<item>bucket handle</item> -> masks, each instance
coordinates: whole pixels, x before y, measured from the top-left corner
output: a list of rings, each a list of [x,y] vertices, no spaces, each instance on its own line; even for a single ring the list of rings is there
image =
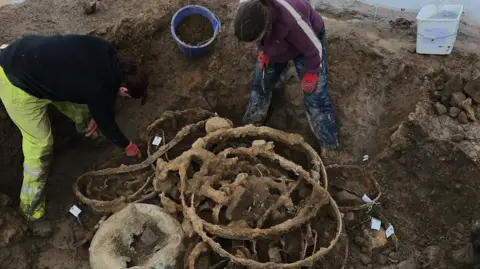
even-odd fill
[[[434,40],[436,40],[438,38],[445,38],[457,35],[455,34],[453,34],[445,36],[438,37],[436,36],[432,36],[424,35],[419,33],[417,34],[427,39]]]

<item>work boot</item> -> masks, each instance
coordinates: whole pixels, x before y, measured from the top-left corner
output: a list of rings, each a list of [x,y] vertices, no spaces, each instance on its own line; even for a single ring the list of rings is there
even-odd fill
[[[31,231],[34,236],[38,236],[43,238],[47,238],[51,236],[53,233],[53,227],[52,223],[44,218],[39,219],[31,221],[28,224],[29,230]]]

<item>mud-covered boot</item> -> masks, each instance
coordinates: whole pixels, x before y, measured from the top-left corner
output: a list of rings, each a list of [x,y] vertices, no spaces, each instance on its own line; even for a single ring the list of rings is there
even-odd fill
[[[30,231],[34,236],[38,236],[44,238],[50,237],[52,235],[53,231],[53,224],[49,221],[44,218],[39,219],[31,221],[28,223],[28,227]]]

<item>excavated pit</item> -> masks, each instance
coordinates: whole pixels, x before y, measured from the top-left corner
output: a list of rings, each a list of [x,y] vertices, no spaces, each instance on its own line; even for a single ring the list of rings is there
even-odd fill
[[[371,177],[378,181],[382,195],[380,201],[383,213],[395,226],[399,241],[396,249],[391,242],[379,252],[364,252],[370,248],[354,238],[364,236],[363,211],[356,213],[352,225],[346,224],[350,242],[348,263],[352,266],[363,264],[365,255],[370,256],[373,269],[392,265],[410,257],[420,260],[431,257],[421,251],[433,246],[446,250],[456,250],[467,243],[470,221],[480,218],[478,155],[476,130],[478,123],[470,122],[462,126],[450,121],[440,121],[433,108],[432,95],[438,84],[447,82],[456,74],[461,74],[465,81],[473,81],[479,74],[478,56],[462,51],[461,41],[457,41],[458,50],[448,57],[426,57],[410,53],[414,39],[408,33],[362,22],[327,21],[327,43],[330,95],[336,110],[339,127],[341,150],[327,154],[325,160],[330,181],[328,188],[342,209],[361,205],[358,196],[367,193],[374,199],[380,192],[370,182]],[[138,2],[102,0],[93,15],[85,16],[79,2],[46,0],[29,2],[16,6],[0,7],[0,42],[7,43],[27,32],[44,33],[85,33],[99,35],[114,42],[122,55],[140,59],[152,77],[149,102],[141,108],[136,102],[119,100],[118,122],[129,136],[143,138],[146,127],[165,111],[200,106],[232,120],[238,126],[246,105],[256,56],[254,47],[237,43],[227,30],[218,36],[216,52],[200,61],[188,61],[177,49],[168,29],[171,15],[188,1],[171,2],[145,1]],[[121,151],[114,151],[118,156],[113,158],[106,147],[84,149],[82,144],[64,142],[62,138],[72,136],[65,119],[55,117],[53,123],[57,155],[47,189],[48,215],[62,227],[71,220],[65,214],[67,207],[76,202],[70,189],[72,182],[80,175],[112,160],[105,168],[138,162],[121,156]],[[302,93],[293,67],[289,66],[275,92],[267,125],[285,131],[301,134],[314,148],[319,149],[304,116]],[[41,248],[39,259],[31,259],[13,236],[8,248],[0,249],[4,268],[28,268],[27,262],[35,268],[88,268],[86,249],[59,249],[56,244]],[[1,191],[7,193],[13,200],[17,199],[22,171],[21,160],[20,134],[2,109],[0,127],[3,134],[0,152],[3,157]],[[229,29],[237,1],[213,2],[200,1],[219,17],[225,29]],[[317,264],[318,268],[341,268],[346,244],[341,242],[330,252],[334,257]],[[443,250],[441,257],[429,262],[432,268],[458,268],[462,265]],[[313,168],[302,152],[298,157],[281,153],[277,144],[278,154],[299,164],[307,171]],[[179,192],[164,194],[172,199],[171,208],[174,212],[181,201]],[[169,159],[174,159],[190,147],[179,145],[168,153]],[[178,131],[173,124],[164,127],[166,141],[170,141]],[[355,168],[327,167],[332,164],[355,164],[371,174],[356,172]],[[334,194],[346,190],[355,195],[354,199],[339,200]],[[214,255],[210,264],[226,265],[230,260]],[[144,145],[143,153],[154,152],[153,146],[147,149],[152,137],[162,133],[155,131]],[[247,139],[234,147],[244,147],[254,141]],[[83,228],[77,225],[72,228],[76,234],[82,235]],[[462,134],[464,139],[456,143],[452,135]],[[361,161],[364,154],[371,156],[367,164]],[[198,132],[190,141],[206,133]],[[24,235],[24,241],[37,241]],[[51,6],[56,6],[53,16]],[[395,254],[386,254],[389,249]]]

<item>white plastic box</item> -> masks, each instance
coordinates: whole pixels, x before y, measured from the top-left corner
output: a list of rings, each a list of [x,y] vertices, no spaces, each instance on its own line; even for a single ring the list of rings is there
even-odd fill
[[[427,5],[421,9],[417,16],[417,33],[416,52],[420,54],[424,54],[447,55],[451,53],[457,36],[461,16],[463,12],[463,5]]]

